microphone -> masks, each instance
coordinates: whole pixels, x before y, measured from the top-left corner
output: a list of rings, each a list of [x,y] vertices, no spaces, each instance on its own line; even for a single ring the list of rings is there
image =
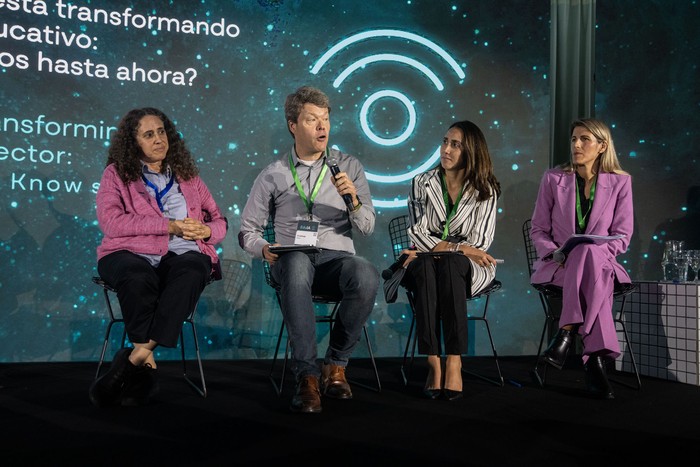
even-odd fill
[[[331,173],[335,177],[340,171],[335,158],[330,158],[328,162]],[[345,194],[341,196],[349,209],[352,210],[354,206],[353,205],[352,196],[349,194]]]

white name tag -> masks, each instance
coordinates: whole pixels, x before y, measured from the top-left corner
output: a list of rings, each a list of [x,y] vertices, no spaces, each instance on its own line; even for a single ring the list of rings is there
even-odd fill
[[[319,223],[311,221],[299,221],[297,227],[294,243],[298,245],[310,245],[315,246],[317,242],[318,234],[318,229]]]

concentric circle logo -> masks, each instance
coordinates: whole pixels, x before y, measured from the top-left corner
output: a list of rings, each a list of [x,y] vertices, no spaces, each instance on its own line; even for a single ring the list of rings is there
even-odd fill
[[[372,143],[384,147],[396,146],[405,142],[415,134],[417,115],[414,101],[403,92],[395,89],[380,89],[369,94],[359,108],[359,122],[363,133]],[[460,83],[467,77],[462,68],[451,55],[433,41],[414,33],[392,29],[378,29],[361,32],[342,40],[327,50],[311,68],[311,73],[317,75],[331,59],[362,41],[375,40],[388,38],[402,40],[402,46],[412,47],[417,43],[439,56],[440,60],[444,61],[454,73]],[[334,88],[340,88],[352,74],[366,69],[373,64],[398,63],[417,71],[427,79],[438,92],[444,91],[445,86],[436,72],[427,65],[407,54],[385,53],[378,53],[361,57],[352,62],[337,75],[332,83]],[[407,120],[400,134],[388,138],[372,130],[370,116],[380,103],[393,102],[402,106]],[[435,150],[424,155],[423,161],[411,166],[411,170],[400,173],[382,174],[366,171],[368,181],[384,184],[400,183],[411,180],[414,176],[427,170],[437,164],[440,156],[439,145]],[[398,197],[391,199],[373,199],[374,206],[383,208],[406,207],[406,197]]]

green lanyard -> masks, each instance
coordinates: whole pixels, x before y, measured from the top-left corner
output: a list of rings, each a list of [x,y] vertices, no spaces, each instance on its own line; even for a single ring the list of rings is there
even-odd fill
[[[458,196],[451,210],[449,208],[449,193],[448,193],[446,180],[444,174],[442,174],[442,187],[444,203],[445,203],[446,213],[448,213],[445,223],[445,225],[441,239],[444,240],[448,238],[449,232],[449,227],[451,220],[457,212],[458,206],[463,194],[463,187],[460,191]]]
[[[582,212],[578,183],[576,187],[576,211],[579,228],[583,231],[585,227],[586,223],[586,219],[592,209],[593,202],[594,200],[596,187],[597,177],[596,177],[593,182],[590,189],[589,198],[589,207],[584,216]]]
[[[300,196],[302,199],[307,209],[309,215],[309,219],[312,220],[312,211],[313,203],[320,189],[320,187],[329,167],[324,163],[320,174],[317,179],[310,198],[307,198],[300,181],[298,174],[294,165],[292,156],[290,151],[289,158],[289,165],[297,188]]]

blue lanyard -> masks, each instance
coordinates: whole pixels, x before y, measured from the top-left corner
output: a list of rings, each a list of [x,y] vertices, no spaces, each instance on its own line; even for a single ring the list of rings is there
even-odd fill
[[[151,182],[142,174],[142,178],[146,185],[150,188],[154,190],[156,200],[159,208],[161,212],[165,212],[164,206],[162,201],[163,197],[167,194],[172,187],[174,183],[174,176],[171,176],[167,184],[163,190],[159,191],[157,187]]]

